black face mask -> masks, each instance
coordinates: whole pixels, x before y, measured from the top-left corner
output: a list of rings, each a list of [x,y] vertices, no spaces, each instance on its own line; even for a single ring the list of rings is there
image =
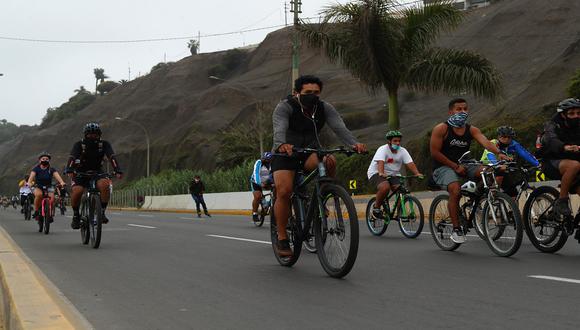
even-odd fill
[[[51,163],[48,161],[41,161],[40,164],[44,166],[47,166]]]
[[[572,129],[576,129],[580,127],[580,118],[566,118],[566,123],[568,127]]]
[[[508,147],[509,145],[510,144],[506,144],[499,142],[499,147],[500,149],[504,149]]]
[[[319,96],[314,94],[306,94],[304,95],[300,94],[299,97],[300,104],[305,108],[311,110],[318,104],[319,100]]]

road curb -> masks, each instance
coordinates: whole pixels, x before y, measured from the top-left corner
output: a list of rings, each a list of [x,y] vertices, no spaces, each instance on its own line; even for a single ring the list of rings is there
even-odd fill
[[[91,325],[63,294],[40,270],[23,252],[6,231],[0,225],[0,289],[1,293],[0,306],[0,312],[2,316],[3,325],[5,329],[94,329]]]

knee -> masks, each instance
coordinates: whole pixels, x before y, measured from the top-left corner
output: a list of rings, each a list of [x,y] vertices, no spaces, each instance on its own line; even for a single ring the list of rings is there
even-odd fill
[[[333,156],[335,155],[329,155],[325,157],[324,161],[325,165],[328,169],[332,170],[336,168],[336,164],[337,162],[335,157]]]
[[[453,182],[455,183],[452,183],[447,186],[447,190],[451,198],[458,198],[460,195],[461,190],[461,186],[457,182]]]
[[[291,193],[292,195],[293,190],[291,185],[287,186],[277,186],[276,189],[276,198],[279,199],[286,199],[286,200],[290,199]]]

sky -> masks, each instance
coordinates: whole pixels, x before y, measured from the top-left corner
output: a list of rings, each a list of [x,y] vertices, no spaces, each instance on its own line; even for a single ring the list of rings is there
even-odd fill
[[[246,1],[222,0],[203,1],[199,0],[81,0],[1,0],[0,5],[0,89],[0,119],[5,119],[18,125],[32,125],[40,123],[48,108],[57,107],[68,100],[81,85],[91,92],[95,89],[94,68],[103,68],[110,80],[133,79],[150,71],[151,67],[160,62],[177,61],[190,55],[187,43],[190,38],[200,36],[200,52],[205,53],[260,43],[269,32],[282,28],[285,23],[285,2],[281,0],[250,0]],[[302,0],[302,17],[317,17],[324,6],[349,2],[345,0]],[[72,41],[119,41],[182,38],[175,40],[140,42],[77,43]],[[288,23],[292,23],[292,13],[287,13]],[[39,40],[63,41],[67,42],[43,42]],[[37,41],[16,40],[11,39],[32,39]],[[211,35],[232,33],[220,36]]]

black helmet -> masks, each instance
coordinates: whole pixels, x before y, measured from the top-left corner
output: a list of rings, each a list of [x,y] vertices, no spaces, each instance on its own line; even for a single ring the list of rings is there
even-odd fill
[[[99,124],[94,122],[90,122],[92,123],[87,123],[84,127],[83,132],[85,136],[88,134],[95,133],[99,135],[99,137],[102,133],[101,129]]]
[[[574,98],[568,98],[558,103],[557,110],[558,113],[565,112],[570,109],[576,108],[580,108],[580,99]]]
[[[50,159],[51,159],[51,154],[45,151],[44,151],[40,153],[39,152],[38,159],[39,159],[46,156],[47,157]]]
[[[516,137],[516,133],[514,129],[512,127],[508,126],[501,126],[497,128],[497,135],[500,136],[505,136],[509,137],[514,138]]]

